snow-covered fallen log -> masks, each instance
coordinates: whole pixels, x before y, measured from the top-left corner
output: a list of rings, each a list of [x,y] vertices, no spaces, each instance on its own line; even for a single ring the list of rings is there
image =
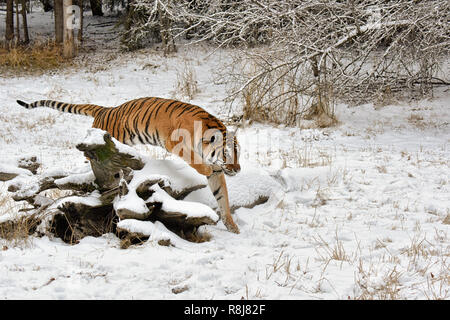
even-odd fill
[[[76,146],[90,160],[90,167],[76,169],[72,171],[54,169],[38,173],[36,169],[40,166],[36,158],[22,159],[14,164],[0,165],[0,176],[6,183],[13,199],[18,202],[26,202],[29,207],[21,210],[20,214],[12,215],[0,221],[0,226],[33,218],[33,228],[29,230],[30,234],[53,234],[69,243],[76,243],[85,236],[100,236],[106,233],[113,233],[131,243],[152,239],[161,244],[180,244],[180,236],[198,241],[199,237],[195,238],[198,227],[205,225],[215,225],[220,219],[216,212],[217,204],[207,185],[207,179],[182,161],[170,160],[153,160],[142,157],[132,148],[122,144],[100,129],[90,129],[87,137]],[[261,172],[249,172],[230,179],[230,195],[232,210],[242,207],[252,207],[266,201],[277,184],[271,177]],[[56,199],[48,195],[47,190],[58,190]]]
[[[0,163],[0,181],[8,181],[20,175],[28,175],[35,174],[40,165],[37,161],[37,157],[32,157],[28,158],[22,158],[18,160],[15,164],[10,164]]]

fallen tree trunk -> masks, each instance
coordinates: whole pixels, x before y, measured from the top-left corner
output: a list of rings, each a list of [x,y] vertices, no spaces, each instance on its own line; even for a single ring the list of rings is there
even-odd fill
[[[39,226],[29,230],[31,233],[37,230],[42,234],[51,233],[69,243],[76,243],[86,236],[99,236],[110,232],[118,234],[116,224],[123,219],[134,219],[145,220],[151,223],[160,220],[169,224],[175,233],[193,233],[200,225],[217,223],[218,217],[212,209],[207,207],[205,216],[190,217],[189,213],[183,212],[183,208],[187,204],[179,204],[167,212],[162,209],[166,206],[163,201],[176,203],[192,191],[205,187],[205,184],[190,185],[178,190],[172,188],[170,177],[156,174],[143,179],[140,171],[147,163],[131,148],[121,144],[104,131],[92,128],[84,141],[76,146],[89,160],[92,171],[75,174],[59,171],[37,175],[37,169],[40,165],[35,158],[20,160],[17,166],[0,166],[0,179],[8,182],[8,189],[15,201],[25,201],[33,207],[22,210],[22,219],[31,218],[40,220]],[[64,195],[55,200],[44,194],[49,189],[57,189],[64,191]],[[121,228],[120,237],[129,237],[133,232],[126,232],[126,228]],[[151,198],[157,189],[158,195],[165,194],[157,199]],[[199,207],[206,208],[201,203]]]
[[[25,203],[29,206],[10,216],[0,216],[0,237],[4,234],[14,234],[15,228],[23,227],[24,233],[42,235],[51,234],[70,244],[78,243],[83,237],[90,236],[97,237],[107,233],[114,233],[127,244],[138,243],[150,239],[164,245],[182,244],[182,238],[197,242],[209,240],[197,232],[199,227],[205,225],[215,225],[220,218],[212,207],[194,198],[186,202],[192,192],[206,187],[207,181],[192,168],[183,162],[144,159],[132,148],[122,144],[110,136],[107,132],[97,129],[90,129],[86,138],[75,147],[89,159],[90,165],[85,168],[78,168],[77,173],[54,169],[45,173],[39,169],[41,165],[35,157],[19,159],[15,165],[0,165],[0,180],[5,181],[14,201]],[[265,202],[269,197],[255,197],[252,201],[248,195],[249,201],[238,200],[232,208],[249,207]],[[249,177],[244,177],[244,181],[254,181]],[[213,197],[208,189],[207,195]],[[24,225],[31,226],[24,229]],[[245,187],[238,182],[241,188]],[[240,189],[239,194],[244,194]]]

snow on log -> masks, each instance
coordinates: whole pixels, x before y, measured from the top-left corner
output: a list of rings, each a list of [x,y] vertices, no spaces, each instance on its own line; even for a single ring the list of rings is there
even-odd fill
[[[165,181],[165,183],[161,188],[171,195],[173,198],[182,199],[192,192],[199,189],[205,188],[207,185],[207,181],[206,177],[201,175],[194,169],[181,160],[148,160],[143,169],[139,171],[139,178],[137,175],[135,181],[138,183],[137,179],[161,179]]]
[[[17,166],[9,165],[0,163],[0,181],[7,181],[11,180],[20,175],[24,175],[28,176],[33,175],[31,171],[26,169],[20,168]]]
[[[17,160],[15,165],[0,165],[3,180],[7,181],[8,190],[15,201],[26,201],[33,208],[25,208],[20,214],[4,216],[0,223],[0,227],[31,217],[37,221],[37,227],[30,231],[42,234],[51,233],[69,243],[76,243],[86,236],[98,236],[111,232],[121,236],[125,234],[125,229],[117,231],[116,224],[131,219],[141,220],[148,226],[159,226],[157,230],[162,230],[162,222],[173,231],[165,229],[167,234],[173,232],[170,238],[160,240],[175,242],[176,233],[183,234],[193,234],[199,226],[206,224],[217,224],[218,215],[210,208],[200,203],[185,202],[181,200],[191,192],[206,187],[206,179],[182,161],[159,161],[141,157],[134,149],[119,142],[104,131],[97,129],[89,129],[87,136],[76,146],[90,161],[90,168],[77,168],[71,172],[59,169],[53,169],[37,174],[38,165],[35,158]],[[51,189],[65,190],[57,199],[52,199],[42,192]],[[135,232],[128,232],[127,239]]]
[[[121,144],[116,140],[112,138],[110,134],[102,130],[93,128],[89,130],[86,138],[76,146],[77,149],[83,152],[86,157],[88,157],[93,171],[96,178],[95,181],[101,191],[108,190],[118,186],[119,176],[119,172],[126,169],[127,174],[132,170],[138,170],[144,167],[143,161],[135,151],[129,147]],[[120,148],[116,147],[120,144]]]
[[[135,243],[139,243],[145,241],[153,241],[165,246],[170,245],[180,247],[187,242],[186,241],[167,229],[164,224],[158,221],[153,222],[149,221],[143,221],[132,219],[121,220],[117,225],[117,232],[122,239],[126,239],[126,241],[122,243],[122,247]]]
[[[98,129],[90,129],[86,137],[76,146],[90,160],[90,167],[76,168],[69,172],[59,169],[54,169],[38,174],[36,158],[18,160],[15,166],[0,165],[0,171],[3,175],[15,201],[26,201],[33,208],[24,208],[19,217],[32,217],[38,226],[30,231],[42,234],[51,233],[69,243],[76,243],[86,236],[100,236],[106,233],[113,233],[134,243],[139,239],[154,239],[159,243],[180,244],[180,236],[193,241],[202,241],[201,236],[197,231],[201,225],[216,225],[220,218],[215,210],[217,203],[207,185],[207,179],[181,160],[153,160],[139,155],[134,149],[119,142],[108,133]],[[235,177],[227,177],[227,181],[232,211],[241,207],[252,207],[266,201],[275,190],[280,188],[280,184],[263,170],[245,170]],[[53,199],[42,191],[52,189],[64,190],[57,199]],[[12,216],[0,224],[15,220]]]
[[[163,222],[168,225],[190,226],[197,227],[206,224],[217,224],[219,217],[214,210],[207,206],[198,202],[191,202],[183,200],[177,200],[173,198],[156,184],[149,189],[154,192],[152,195],[147,201],[151,203],[162,203],[159,211],[155,212],[155,218]]]
[[[248,208],[252,208],[267,201],[272,194],[278,190],[282,189],[282,186],[272,177],[265,171],[261,169],[248,168],[244,168],[237,176],[226,176],[230,204],[230,208],[232,213],[239,208],[243,207]],[[203,203],[213,208],[217,208],[217,203],[210,191],[205,189],[193,192],[185,198],[185,200]]]

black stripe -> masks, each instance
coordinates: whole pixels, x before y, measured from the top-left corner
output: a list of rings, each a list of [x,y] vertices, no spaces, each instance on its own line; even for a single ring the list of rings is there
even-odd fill
[[[142,134],[143,138],[143,139],[145,142],[145,144],[151,144],[150,141],[150,140],[146,132],[142,132],[139,134]]]
[[[162,144],[162,143],[159,137],[159,133],[157,129],[155,128],[157,142],[159,146],[163,147]]]
[[[134,144],[134,139],[136,135],[133,131],[130,131],[130,139],[132,144]]]
[[[150,140],[150,144],[152,145],[156,145],[155,138],[153,133],[149,133]]]
[[[148,112],[152,109],[150,105],[149,109],[148,107],[146,111],[145,111],[143,116],[142,119],[145,120]],[[148,98],[143,100],[145,101],[143,102],[148,102],[146,101],[150,100],[154,98]],[[147,131],[148,123],[147,121],[146,129]]]
[[[220,190],[222,188],[220,187],[219,186],[217,190],[213,192],[213,195],[216,196]]]
[[[120,132],[121,134],[117,139],[121,142],[123,143],[125,139],[126,130],[125,129],[125,122],[124,122],[121,132]]]
[[[105,109],[97,105],[95,105],[93,113],[92,112],[93,117],[97,117],[98,114],[103,110]]]
[[[147,109],[144,114],[141,120],[144,121],[145,125],[145,127],[142,133],[144,135],[146,142],[151,144],[150,139],[148,132],[148,128],[150,124],[150,123],[149,119],[146,119],[146,116],[147,112],[152,108],[147,108]],[[144,99],[143,103],[141,105],[150,99],[152,98],[146,98],[148,99]]]
[[[151,110],[151,111],[148,117],[149,120],[149,122],[152,117],[153,112],[163,104],[167,101],[162,100],[160,101],[159,101],[154,105],[150,107],[149,106],[149,110]]]
[[[155,112],[154,116],[152,116],[156,119],[158,113],[160,109],[164,104],[164,103],[168,102],[166,100],[162,100],[162,103],[157,103],[153,109],[152,113]],[[153,117],[151,116],[151,114],[149,118]],[[170,107],[170,104],[169,105]]]
[[[179,101],[175,100],[171,102],[166,108],[165,112],[167,113],[169,108],[175,103],[177,102],[181,102]]]
[[[145,127],[144,134],[148,136],[149,143],[152,144],[151,140],[150,139],[151,136],[150,135],[148,131],[148,128],[150,124],[150,120],[147,120],[146,126]]]
[[[136,133],[139,134],[138,123],[139,120],[141,120],[139,116],[139,113],[136,113],[135,117],[133,121],[133,128]],[[145,101],[140,100],[137,102],[141,102],[137,105],[139,105],[139,109],[141,107],[144,102]],[[139,140],[144,144],[141,137],[139,137]]]
[[[118,130],[118,124],[117,120],[118,118],[118,114],[117,109],[112,109],[111,112],[112,114],[110,126],[111,126],[112,131],[111,133],[114,138],[117,138],[118,136],[119,131]],[[117,131],[117,135],[116,133]]]
[[[217,126],[212,126],[207,123],[205,123],[206,127],[209,129],[211,129],[216,128],[220,130],[218,126],[216,125]]]
[[[125,123],[124,127],[124,131],[128,134],[128,137],[126,137],[130,140],[130,144],[132,144],[133,143],[131,137],[132,135],[129,129],[126,125]],[[125,141],[125,136],[123,140],[124,140],[124,141],[121,141],[125,143]]]
[[[133,127],[137,133],[139,131],[138,128],[138,121],[140,120],[144,120],[144,118],[141,119],[139,116],[138,110],[141,109],[142,105],[145,103],[146,99],[139,99],[136,104],[133,108],[133,110],[136,106],[136,115],[133,121]]]
[[[127,111],[127,114],[132,114],[134,112],[134,108],[137,107],[139,100],[134,100],[136,101],[129,102],[124,105],[123,105],[122,109],[125,111],[123,112]],[[128,110],[126,110],[124,109],[128,108]]]
[[[183,106],[186,108],[191,108],[191,107],[183,103],[182,103],[179,105],[174,106],[174,107],[171,111],[169,115],[169,117],[172,117],[173,112]]]
[[[109,109],[103,118],[103,123],[104,127],[103,129],[107,131],[108,130],[106,130],[109,123],[109,119],[111,115],[112,111],[112,109]]]
[[[96,107],[92,104],[89,104],[84,113],[87,115],[92,115],[95,108]]]
[[[144,140],[142,139],[141,134],[136,135],[138,136],[139,141],[143,144],[145,144]]]
[[[177,119],[178,118],[184,113],[190,109],[186,108],[182,111],[182,112],[177,115]]]
[[[216,201],[220,201],[223,197],[222,195],[217,198],[216,197]]]
[[[202,110],[196,112],[191,116],[194,117],[199,114],[202,113],[206,113],[206,111]]]
[[[206,113],[208,112],[206,112],[199,107],[195,105],[192,105],[193,108],[190,108],[193,110],[189,110],[188,114],[195,111],[199,109],[205,112]]]

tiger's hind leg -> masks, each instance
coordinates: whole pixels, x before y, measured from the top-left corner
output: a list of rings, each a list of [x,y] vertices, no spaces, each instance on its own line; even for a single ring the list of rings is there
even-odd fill
[[[217,201],[219,208],[220,216],[222,221],[226,227],[228,231],[239,234],[239,228],[234,222],[232,218],[230,210],[228,194],[225,177],[223,171],[214,171],[211,175],[207,176],[209,186],[212,192]]]

